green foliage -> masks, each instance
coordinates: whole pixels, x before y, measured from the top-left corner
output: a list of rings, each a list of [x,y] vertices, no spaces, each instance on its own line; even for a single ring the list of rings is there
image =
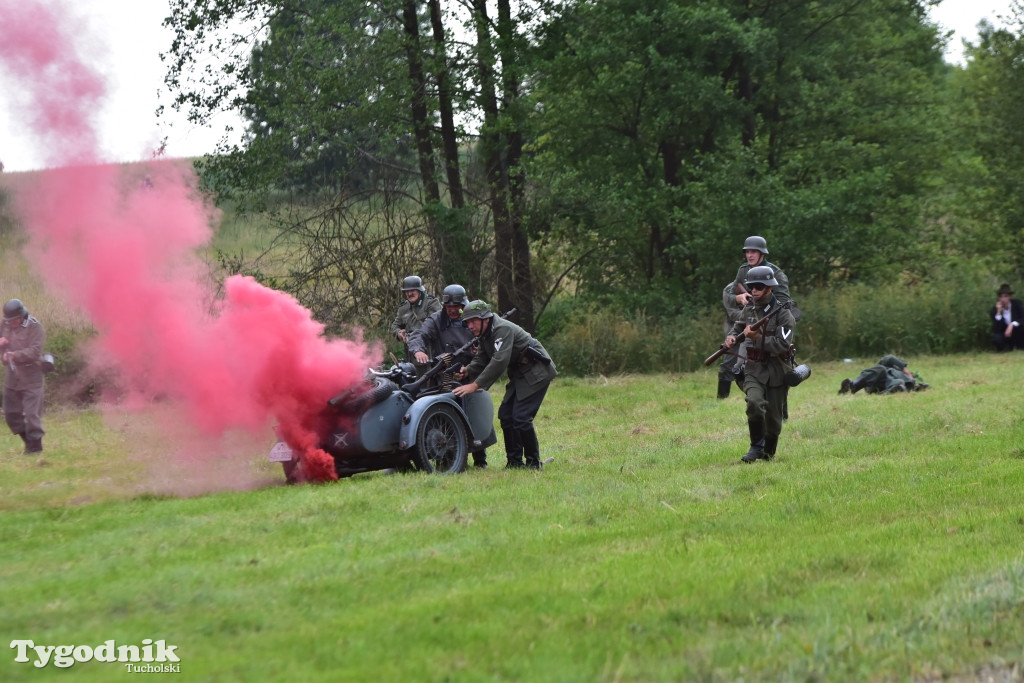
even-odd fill
[[[95,336],[95,332],[91,330],[76,331],[64,328],[59,328],[47,336],[45,351],[53,355],[55,360],[53,371],[46,376],[46,399],[49,404],[79,406],[94,403],[106,383],[100,378],[91,375],[86,371],[88,363],[85,350],[88,344]]]
[[[721,325],[710,312],[698,318],[654,318],[641,314],[622,314],[620,310],[594,306],[570,306],[563,304],[552,309],[538,333],[557,364],[559,372],[571,375],[610,375],[631,372],[662,372],[696,368],[722,342]],[[544,334],[551,328],[558,329],[549,338]]]
[[[895,396],[835,395],[849,364],[819,364],[809,380],[793,391],[776,462],[751,466],[734,464],[746,447],[743,401],[714,399],[713,372],[555,381],[537,418],[542,450],[556,459],[539,474],[492,469],[454,477],[360,475],[331,485],[288,487],[255,450],[229,460],[220,442],[189,452],[185,467],[155,434],[143,439],[120,419],[112,429],[96,412],[58,413],[48,421],[46,464],[22,456],[14,438],[0,442],[0,533],[5,625],[12,638],[31,638],[38,644],[137,644],[146,637],[177,645],[183,674],[190,679],[283,681],[394,680],[653,681],[786,680],[1011,680],[1022,643],[1021,453],[1015,406],[1024,366],[1009,354],[908,358],[933,386],[926,392]],[[49,680],[70,672],[14,663],[12,650],[3,667],[4,681]],[[73,666],[74,680],[109,681],[124,666],[93,661]],[[219,490],[189,499],[174,494],[181,471]],[[263,487],[229,492],[255,473]],[[216,469],[232,473],[217,485]]]
[[[1024,159],[1024,134],[1018,122],[1024,101],[1024,5],[1015,0],[1010,23],[1004,28],[997,28],[985,22],[979,32],[979,43],[969,47],[967,67],[952,71],[949,79],[950,119],[950,138],[943,176],[945,182],[937,192],[932,210],[941,229],[936,236],[950,250],[977,256],[990,268],[1009,279],[1024,272],[1024,252],[1019,248],[1024,241],[1024,190],[1019,171]]]
[[[989,350],[989,310],[994,303],[997,279],[972,262],[955,262],[932,270],[926,279],[881,285],[856,284],[813,290],[805,296],[794,293],[803,316],[796,329],[798,360],[828,361],[846,357],[876,358],[891,352],[898,355],[945,354]],[[712,308],[674,317],[653,317],[616,308],[583,305],[562,299],[548,308],[538,332],[562,373],[585,375],[631,372],[688,372],[696,370],[722,344],[724,311]]]
[[[570,246],[570,260],[589,253],[578,269],[579,293],[587,297],[651,295],[641,304],[652,316],[683,313],[684,298],[665,294],[682,290],[710,301],[734,270],[743,238],[753,233],[767,236],[773,255],[794,281],[819,285],[850,279],[884,281],[894,276],[893,263],[907,263],[916,243],[906,237],[920,229],[915,207],[935,166],[941,58],[935,33],[918,5],[894,0],[874,0],[847,7],[828,3],[642,3],[620,1],[573,3],[547,26],[538,87],[543,104],[535,167],[542,200],[537,220]]]
[[[932,272],[928,279],[913,283],[899,283],[876,286],[856,285],[833,291],[817,290],[799,302],[806,315],[798,325],[797,344],[803,357],[830,359],[854,356],[869,357],[892,353],[906,355],[954,353],[988,349],[990,324],[987,313],[995,302],[996,279],[967,264],[953,264]]]

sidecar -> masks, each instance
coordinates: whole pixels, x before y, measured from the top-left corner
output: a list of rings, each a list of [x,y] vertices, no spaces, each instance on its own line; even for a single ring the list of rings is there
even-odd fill
[[[338,477],[391,468],[402,470],[413,468],[430,473],[451,474],[464,471],[469,453],[496,443],[493,426],[493,404],[488,393],[482,390],[460,398],[451,393],[454,384],[451,380],[426,383],[445,368],[437,365],[417,381],[414,366],[408,363],[398,363],[385,372],[369,370],[364,381],[328,401],[319,421],[319,447],[333,457]],[[280,441],[271,451],[269,460],[281,462],[289,482],[303,480],[299,456],[286,444]]]

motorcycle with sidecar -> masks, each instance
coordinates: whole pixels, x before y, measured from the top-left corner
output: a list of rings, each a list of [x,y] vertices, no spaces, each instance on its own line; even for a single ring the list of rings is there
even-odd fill
[[[497,442],[493,427],[493,404],[489,393],[481,390],[459,398],[450,392],[459,383],[454,377],[458,357],[469,350],[474,340],[457,351],[437,355],[429,368],[418,379],[415,366],[408,362],[396,362],[385,371],[368,369],[364,380],[329,400],[321,414],[317,431],[320,448],[333,458],[337,475],[343,478],[358,473],[390,469],[405,471],[411,469],[440,474],[453,474],[465,471],[469,452],[485,448]],[[270,450],[269,461],[281,462],[289,484],[304,480],[300,459],[286,443],[280,441]]]

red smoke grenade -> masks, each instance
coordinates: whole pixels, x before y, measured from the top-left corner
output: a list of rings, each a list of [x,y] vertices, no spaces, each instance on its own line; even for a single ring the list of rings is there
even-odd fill
[[[26,134],[38,138],[55,170],[41,174],[38,186],[18,197],[22,217],[39,258],[38,266],[48,282],[89,313],[99,334],[95,351],[117,370],[124,385],[135,397],[165,396],[183,403],[194,424],[205,434],[219,434],[231,429],[266,430],[271,419],[279,421],[279,434],[301,455],[306,475],[313,480],[337,479],[332,458],[318,448],[314,425],[326,399],[361,379],[362,369],[379,360],[364,344],[323,338],[323,328],[294,298],[237,275],[226,280],[222,297],[216,298],[207,270],[195,254],[209,241],[215,212],[203,203],[188,165],[163,162],[123,169],[101,163],[90,118],[105,94],[105,84],[75,53],[74,33],[60,21],[65,12],[55,3],[0,0],[0,67],[12,73],[19,86]]]

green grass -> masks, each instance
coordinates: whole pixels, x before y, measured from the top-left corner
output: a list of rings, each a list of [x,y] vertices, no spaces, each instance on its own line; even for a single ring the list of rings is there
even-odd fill
[[[746,447],[742,397],[716,400],[714,373],[562,380],[552,386],[537,422],[544,455],[556,457],[543,473],[503,472],[499,448],[491,449],[492,469],[454,477],[361,475],[326,486],[271,486],[184,498],[163,495],[174,485],[151,478],[161,450],[150,431],[124,415],[105,423],[93,412],[49,414],[45,465],[19,453],[12,436],[0,441],[0,575],[3,635],[48,644],[137,644],[147,637],[178,645],[183,680],[443,680],[602,681],[755,680],[933,680],[987,669],[1011,674],[1024,657],[1024,504],[1021,500],[1024,445],[1018,395],[1024,376],[1024,354],[908,358],[933,388],[925,392],[895,396],[836,395],[840,380],[876,360],[816,365],[811,379],[791,392],[789,419],[773,464],[737,465]],[[65,670],[14,663],[12,649],[0,669],[5,682],[74,675],[75,680],[108,680],[124,673],[123,665],[91,662]],[[282,480],[255,448],[232,463],[248,479]]]

